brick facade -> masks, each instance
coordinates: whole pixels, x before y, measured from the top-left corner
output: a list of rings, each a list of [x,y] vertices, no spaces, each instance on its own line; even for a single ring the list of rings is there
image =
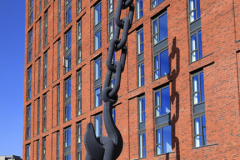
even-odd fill
[[[132,27],[129,33],[127,45],[128,51],[125,67],[121,81],[121,87],[118,94],[119,99],[116,105],[116,123],[123,137],[124,142],[122,153],[118,159],[139,159],[138,101],[139,96],[145,95],[146,113],[146,159],[240,159],[240,141],[239,137],[240,131],[239,103],[240,45],[240,0],[200,0],[201,14],[202,46],[203,58],[192,63],[190,59],[190,37],[188,5],[189,0],[165,0],[156,7],[152,9],[151,0],[143,0],[143,17],[136,21],[135,13]],[[94,7],[100,0],[82,0],[82,11],[77,14],[77,0],[71,0],[72,10],[72,21],[65,27],[65,0],[61,0],[61,30],[58,34],[58,0],[48,0],[46,7],[43,0],[41,12],[39,12],[39,0],[33,0],[33,23],[29,26],[29,4],[30,0],[26,0],[25,61],[24,103],[23,138],[23,159],[26,160],[26,144],[31,146],[30,154],[31,160],[37,160],[37,144],[39,140],[39,159],[43,159],[42,148],[43,148],[42,139],[46,136],[46,160],[56,159],[57,132],[60,131],[60,159],[64,158],[64,128],[71,126],[71,159],[77,159],[77,123],[82,122],[82,134],[85,134],[87,123],[92,122],[94,125],[94,116],[102,113],[104,105],[94,108],[94,60],[100,56],[102,57],[102,83],[103,85],[107,71],[106,62],[109,43],[108,26],[108,0],[102,0],[102,47],[94,52]],[[155,134],[154,90],[170,85],[172,152],[156,156]],[[168,34],[169,74],[154,81],[153,71],[154,67],[152,25],[153,19],[165,12],[168,14]],[[192,102],[191,75],[201,70],[204,74],[204,82],[206,129],[207,145],[202,147],[194,147],[194,128]],[[144,53],[145,85],[139,88],[137,76],[137,31],[142,27],[144,31]],[[71,70],[65,74],[65,70],[62,59],[65,53],[65,33],[71,29],[72,33],[71,60]],[[64,81],[71,76],[71,121],[64,122],[65,90]],[[80,69],[82,73],[82,115],[77,116],[77,73]],[[77,24],[78,20],[82,20],[82,62],[77,65]],[[47,94],[47,131],[43,132],[43,94]],[[27,100],[28,77],[27,70],[32,66],[32,98]],[[28,32],[33,29],[32,60],[28,63]],[[31,104],[31,138],[27,141],[27,108]],[[48,45],[44,45],[44,12],[48,12]],[[48,56],[47,61],[47,87],[43,90],[44,55],[47,51]],[[57,60],[58,40],[61,40],[60,73],[60,79],[57,78]],[[57,125],[57,87],[60,83],[60,125]],[[41,57],[40,91],[38,94],[38,61]],[[40,97],[40,134],[37,133],[38,120],[38,101]],[[39,52],[39,22],[41,18],[41,52]],[[85,160],[86,150],[82,142],[82,155]],[[122,11],[122,17],[127,16],[128,10]],[[120,52],[116,52],[116,62],[120,57]],[[103,126],[103,136],[108,134]],[[117,0],[114,0],[115,10],[117,5]]]

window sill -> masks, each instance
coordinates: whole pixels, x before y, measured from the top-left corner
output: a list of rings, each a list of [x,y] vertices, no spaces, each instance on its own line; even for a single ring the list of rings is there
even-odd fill
[[[189,65],[190,65],[203,59],[204,58],[209,56],[213,54],[215,52],[213,52],[209,54],[193,62],[190,62]]]
[[[191,149],[195,149],[207,147],[211,146],[218,145],[218,143],[214,143],[214,144],[207,145],[199,147],[194,147]]]
[[[172,151],[172,152],[165,153],[157,155],[154,155],[154,157],[160,156],[163,155],[175,153],[175,152]]]

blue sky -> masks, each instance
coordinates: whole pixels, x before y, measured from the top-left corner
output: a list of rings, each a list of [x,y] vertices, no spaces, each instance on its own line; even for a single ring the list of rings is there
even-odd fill
[[[25,0],[0,0],[0,155],[17,155],[22,157],[23,120],[23,111],[24,77],[24,60],[25,27]]]

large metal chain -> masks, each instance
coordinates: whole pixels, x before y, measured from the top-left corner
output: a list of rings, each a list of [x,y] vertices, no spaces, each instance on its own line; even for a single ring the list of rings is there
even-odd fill
[[[115,16],[116,27],[114,36],[110,43],[108,53],[106,64],[108,69],[104,85],[102,96],[104,103],[105,101],[104,110],[104,124],[109,137],[104,137],[96,138],[94,128],[92,123],[88,124],[84,139],[85,147],[87,151],[86,160],[114,160],[118,158],[122,151],[123,143],[122,137],[120,132],[113,121],[112,116],[112,106],[117,102],[118,98],[117,92],[120,90],[121,75],[124,70],[126,58],[127,50],[126,41],[127,43],[128,33],[132,25],[133,18],[134,12],[134,7],[133,0],[118,0]],[[114,51],[118,51],[122,49],[120,61],[112,63]],[[129,8],[129,12],[128,16],[120,20],[122,10],[126,9]],[[112,73],[115,73],[115,84],[113,88],[110,85]],[[120,33],[120,29],[122,29],[122,37],[123,38],[119,39]]]

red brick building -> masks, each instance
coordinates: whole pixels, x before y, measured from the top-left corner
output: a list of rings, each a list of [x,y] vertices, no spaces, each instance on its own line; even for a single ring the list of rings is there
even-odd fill
[[[129,33],[127,44],[128,50],[125,68],[122,77],[118,103],[114,106],[113,115],[117,126],[122,134],[124,142],[122,153],[118,159],[240,159],[239,95],[240,29],[240,1],[234,0],[134,0],[135,12],[132,27]],[[106,62],[109,43],[114,33],[113,24],[114,11],[117,5],[117,0],[26,0],[26,24],[24,100],[23,147],[23,160],[85,159],[86,152],[83,140],[87,123],[92,122],[95,126],[97,136],[107,135],[102,119],[103,104],[101,94],[107,70]],[[127,16],[129,9],[122,11],[122,17]],[[120,57],[120,52],[115,52],[116,62]],[[114,75],[111,83],[114,85]]]

